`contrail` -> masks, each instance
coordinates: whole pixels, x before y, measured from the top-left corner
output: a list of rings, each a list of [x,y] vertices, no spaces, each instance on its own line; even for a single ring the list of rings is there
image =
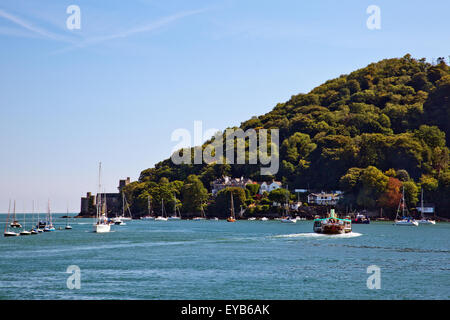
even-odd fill
[[[82,48],[102,42],[119,38],[125,38],[134,34],[152,31],[160,28],[178,20],[182,18],[200,13],[206,11],[206,9],[200,9],[196,10],[186,11],[171,15],[160,19],[156,21],[149,24],[137,27],[120,32],[114,34],[91,38],[85,40],[79,43],[67,48],[56,51],[54,54],[69,51],[78,48]]]
[[[73,41],[69,40],[66,38],[52,33],[45,30],[32,25],[28,22],[9,13],[1,9],[0,10],[0,17],[2,17],[34,33],[53,40],[68,42],[73,43]]]

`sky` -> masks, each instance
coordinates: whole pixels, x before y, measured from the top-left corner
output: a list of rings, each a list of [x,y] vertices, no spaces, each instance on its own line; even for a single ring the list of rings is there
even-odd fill
[[[221,130],[270,111],[277,103],[286,101],[294,94],[305,93],[323,82],[385,58],[402,57],[408,52],[414,57],[432,59],[449,56],[450,1],[425,1],[405,0],[305,1],[225,0],[221,1],[81,0],[1,0],[0,8],[0,212],[7,212],[9,199],[16,199],[18,212],[30,212],[33,199],[40,211],[45,210],[47,199],[51,200],[52,212],[80,212],[80,196],[89,191],[97,192],[98,162],[102,161],[102,183],[106,192],[116,192],[119,179],[127,178],[138,179],[140,172],[169,157],[177,142],[171,140],[171,133],[179,127],[194,131],[194,121],[202,121],[203,129],[215,128]],[[366,22],[370,15],[366,11],[371,4],[380,7],[380,29],[368,29]],[[67,20],[72,14],[66,10],[72,4],[80,8],[80,29],[68,29]]]

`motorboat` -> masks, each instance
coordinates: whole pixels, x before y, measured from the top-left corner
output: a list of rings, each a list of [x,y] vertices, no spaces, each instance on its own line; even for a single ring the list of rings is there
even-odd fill
[[[352,232],[352,222],[350,218],[346,217],[345,219],[341,219],[336,216],[334,209],[331,209],[328,218],[321,219],[317,215],[314,221],[313,227],[313,231],[317,233],[326,234],[343,234]]]

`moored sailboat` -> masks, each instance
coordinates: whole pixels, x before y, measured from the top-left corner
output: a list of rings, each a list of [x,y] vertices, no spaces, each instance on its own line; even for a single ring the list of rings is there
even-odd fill
[[[96,233],[105,233],[110,232],[111,227],[108,221],[107,214],[106,199],[106,195],[105,193],[104,198],[102,201],[101,190],[101,163],[100,161],[99,168],[99,191],[98,196],[101,199],[97,199],[96,208],[96,223],[93,225],[95,234]]]
[[[156,217],[155,220],[156,221],[168,221],[168,219],[165,214],[164,201],[165,200],[161,199],[161,216]]]
[[[72,229],[72,225],[71,227],[68,222],[69,218],[69,210],[67,205],[66,221],[66,225],[65,228],[66,230],[70,230]]]
[[[227,218],[227,222],[236,222],[235,216],[234,203],[233,198],[233,194],[231,190],[230,193],[231,202],[230,211],[230,216],[231,217]]]
[[[148,195],[147,200],[148,214],[145,216],[143,216],[139,219],[144,220],[154,220],[155,218],[153,214],[152,208],[151,205],[151,199],[150,195]]]
[[[24,210],[24,214],[23,212],[24,218],[23,229],[20,233],[21,236],[31,235],[31,232],[27,230],[26,229],[26,217],[25,208]]]
[[[8,225],[10,214],[11,204],[11,200],[9,200],[9,204],[8,213],[5,225],[4,236],[5,237],[9,237],[18,236],[19,234],[15,232],[11,231],[9,231]]]
[[[406,216],[405,213],[407,213],[407,209],[405,199],[404,192],[404,188],[403,186],[402,194],[397,211],[395,220],[394,221],[394,225],[401,226],[418,226],[418,222],[410,216]],[[399,214],[401,209],[402,215],[401,219],[399,219]]]
[[[436,221],[435,220],[426,218],[424,214],[423,194],[423,189],[422,187],[421,194],[421,219],[419,220],[418,221],[419,224],[430,225],[435,225],[436,223]]]
[[[168,217],[168,220],[180,220],[181,218],[181,213],[178,207],[177,206],[177,199],[175,193],[174,195],[174,211],[172,216]]]
[[[45,232],[51,232],[56,230],[54,226],[53,227],[52,216],[50,206],[50,200],[48,200],[47,213],[47,220],[45,224],[45,226],[43,230]]]
[[[13,219],[13,220],[10,225],[10,227],[15,228],[21,228],[22,226],[16,218],[16,202],[14,199]]]

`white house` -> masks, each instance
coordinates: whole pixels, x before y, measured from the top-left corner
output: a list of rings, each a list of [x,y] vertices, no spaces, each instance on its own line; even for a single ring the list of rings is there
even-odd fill
[[[308,204],[327,205],[336,205],[339,200],[342,196],[340,194],[336,193],[330,193],[323,192],[319,193],[312,193],[308,195]]]
[[[270,192],[276,189],[281,188],[282,184],[281,182],[273,181],[269,184],[265,182],[264,182],[260,185],[259,194],[261,194],[261,195],[265,192],[271,193]]]

